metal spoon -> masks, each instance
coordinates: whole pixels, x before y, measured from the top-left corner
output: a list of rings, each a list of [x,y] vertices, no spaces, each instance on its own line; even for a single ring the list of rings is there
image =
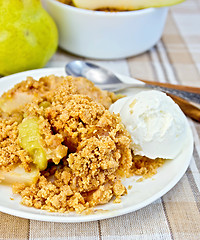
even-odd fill
[[[192,92],[175,89],[167,87],[159,86],[151,84],[147,84],[136,79],[132,78],[131,78],[134,83],[132,84],[122,82],[117,75],[106,69],[89,62],[82,61],[76,60],[77,61],[72,61],[68,63],[65,67],[65,70],[67,74],[78,77],[79,76],[84,77],[88,79],[97,85],[102,89],[115,92],[124,89],[134,87],[141,87],[154,89],[158,90],[178,96],[186,100],[194,102],[200,104],[200,94]],[[138,86],[138,82],[140,83]]]

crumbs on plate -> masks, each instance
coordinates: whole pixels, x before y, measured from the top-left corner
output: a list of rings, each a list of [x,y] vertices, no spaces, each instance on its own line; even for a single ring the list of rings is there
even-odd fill
[[[123,195],[127,194],[127,190],[122,182],[123,179],[134,175],[140,175],[144,178],[153,176],[165,160],[159,159],[153,160],[139,156],[134,156],[130,147],[131,141],[130,135],[121,121],[119,115],[111,114],[107,108],[121,96],[101,90],[88,80],[84,78],[62,77],[51,75],[37,81],[30,77],[15,86],[10,90],[2,95],[0,99],[0,171],[1,181],[13,186],[13,192],[21,195],[23,204],[27,206],[54,212],[63,212],[76,211],[77,213],[88,212],[95,206],[105,204],[113,199],[115,203],[119,203]]]

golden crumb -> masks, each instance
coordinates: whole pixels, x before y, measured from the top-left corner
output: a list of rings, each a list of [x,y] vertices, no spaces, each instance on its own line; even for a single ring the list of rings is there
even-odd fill
[[[101,90],[85,78],[63,77],[58,77],[51,75],[37,81],[30,77],[15,86],[0,98],[0,171],[20,171],[21,176],[25,176],[29,184],[18,182],[17,177],[13,178],[13,192],[21,195],[23,204],[27,206],[50,211],[65,213],[72,211],[87,214],[94,212],[93,207],[106,203],[113,199],[115,203],[121,202],[121,196],[127,195],[127,190],[121,181],[125,177],[129,177],[133,175],[140,175],[145,178],[150,177],[156,173],[156,169],[164,163],[161,159],[153,160],[138,156],[133,156],[130,146],[131,138],[118,115],[112,114],[108,111],[109,106],[121,96]],[[17,166],[22,166],[25,171],[18,170]]]
[[[154,159],[150,159],[144,156],[134,155],[133,158],[133,162],[131,170],[134,175],[143,176],[143,177],[140,181],[147,178],[151,177],[157,173],[157,169],[161,166],[163,165],[165,160],[160,158]]]

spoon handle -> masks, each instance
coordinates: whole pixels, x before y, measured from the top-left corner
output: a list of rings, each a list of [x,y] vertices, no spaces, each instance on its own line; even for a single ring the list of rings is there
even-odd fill
[[[187,116],[194,120],[198,122],[200,122],[200,109],[194,105],[187,101],[181,98],[171,94],[166,94],[169,96],[173,99],[175,103],[177,103],[186,116]]]
[[[153,84],[146,84],[146,83],[142,85],[134,84],[121,83],[117,83],[115,84],[111,84],[99,85],[99,87],[105,90],[116,92],[118,92],[118,91],[133,87],[136,88],[149,88],[154,89],[165,92],[166,93],[172,94],[182,98],[188,101],[191,101],[200,104],[200,91],[199,93],[183,90],[178,89],[174,88],[169,88],[164,86],[160,86]]]
[[[200,94],[200,88],[198,87],[194,87],[182,85],[179,85],[167,83],[163,83],[159,82],[151,81],[140,79],[138,79],[138,80],[147,84],[154,85],[162,87],[165,87],[174,89],[181,90],[189,92],[196,93]]]
[[[200,104],[200,93],[185,91],[186,90],[182,90],[171,88],[160,86],[149,84],[145,84],[145,86],[150,88],[165,92],[166,93],[172,94],[182,98],[188,101],[190,101]]]

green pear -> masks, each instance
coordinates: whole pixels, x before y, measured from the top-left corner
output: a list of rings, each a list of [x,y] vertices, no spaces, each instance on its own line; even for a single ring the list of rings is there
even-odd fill
[[[52,19],[42,7],[40,0],[0,0],[0,75],[7,75],[21,71],[43,67],[49,60],[55,52],[58,44],[58,34],[56,26]]]
[[[93,10],[97,9],[106,8],[110,8],[122,10],[135,10],[153,7],[161,7],[173,5],[183,2],[185,0],[72,0],[74,5],[77,7],[87,9]]]

